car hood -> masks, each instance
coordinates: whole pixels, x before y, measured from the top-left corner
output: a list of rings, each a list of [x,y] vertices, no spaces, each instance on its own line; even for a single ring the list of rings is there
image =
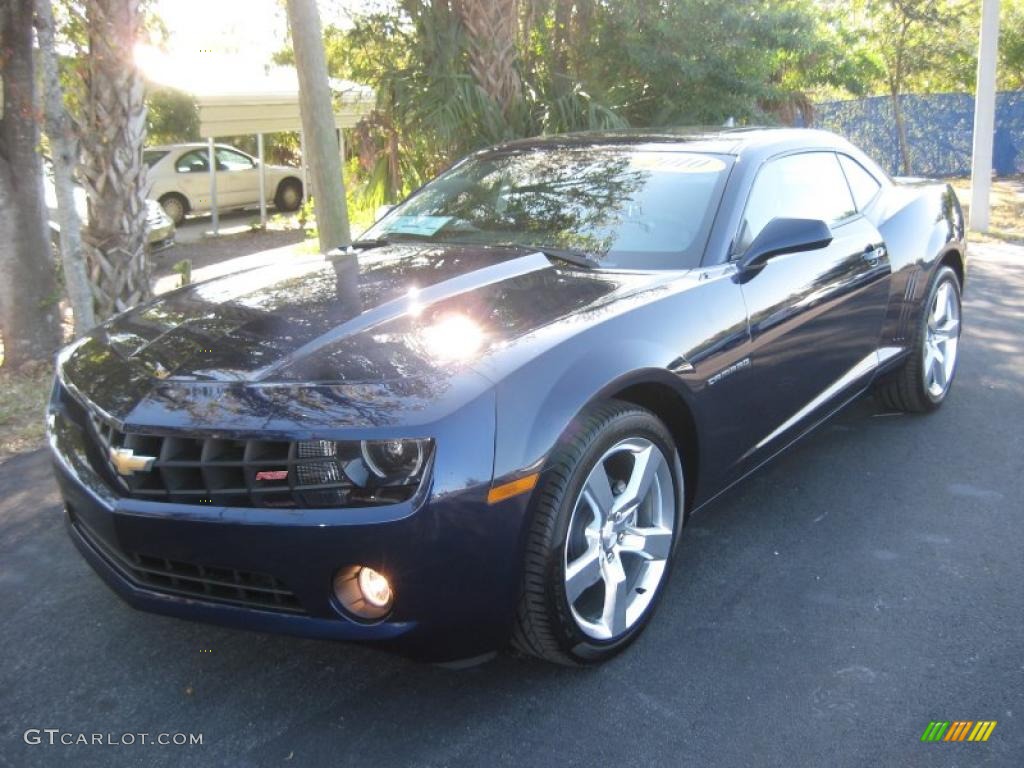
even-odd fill
[[[589,270],[519,248],[395,244],[349,255],[286,261],[187,286],[112,319],[62,355],[62,375],[87,398],[120,419],[154,388],[184,388],[194,385],[236,387],[314,385],[346,388],[347,393],[384,389],[396,395],[425,381],[444,390],[474,371],[474,364],[509,347],[518,339],[633,293],[657,280],[656,273],[617,273]]]

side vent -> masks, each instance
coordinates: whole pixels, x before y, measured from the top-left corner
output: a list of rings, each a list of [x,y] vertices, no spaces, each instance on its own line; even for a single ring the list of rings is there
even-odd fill
[[[908,279],[905,291],[899,319],[898,329],[896,337],[896,341],[906,341],[911,323],[917,303],[916,297],[918,285],[921,273],[920,268],[912,273]]]

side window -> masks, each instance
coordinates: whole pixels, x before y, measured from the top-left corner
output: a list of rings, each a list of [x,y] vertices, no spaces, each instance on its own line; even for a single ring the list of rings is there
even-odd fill
[[[775,218],[800,218],[821,219],[832,226],[857,212],[847,183],[835,154],[831,152],[811,152],[783,157],[766,163],[756,176],[745,210],[739,237],[734,250],[736,254],[743,253],[768,222]]]
[[[875,196],[881,188],[881,184],[865,169],[856,161],[845,155],[838,155],[839,159],[854,198],[858,211],[863,210]]]
[[[208,170],[207,154],[205,150],[195,150],[182,155],[177,161],[176,166],[176,171],[180,173],[199,172],[206,173]]]
[[[250,170],[255,166],[251,159],[242,153],[221,147],[215,149],[215,154],[219,171],[225,170],[229,171]]]

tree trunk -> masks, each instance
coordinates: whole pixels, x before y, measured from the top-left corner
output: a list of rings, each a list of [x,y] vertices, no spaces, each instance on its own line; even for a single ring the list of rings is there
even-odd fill
[[[80,216],[75,204],[73,172],[78,160],[72,122],[64,104],[58,69],[58,61],[54,43],[54,26],[51,0],[35,0],[36,26],[42,70],[43,100],[46,132],[50,140],[55,190],[58,206],[58,219],[60,227],[60,245],[65,285],[73,311],[75,334],[81,336],[96,324],[93,303],[93,296],[82,246]]]
[[[132,51],[143,24],[138,0],[87,0],[86,10],[89,44],[87,95],[79,135],[83,151],[82,175],[88,196],[89,215],[83,238],[99,317],[103,318],[148,299],[151,293],[146,244],[145,167],[142,156],[146,127],[146,111],[143,80],[132,59]]]
[[[908,38],[913,20],[904,7],[897,4],[897,8],[903,15],[894,53],[895,57],[889,81],[893,110],[893,115],[896,128],[903,175],[908,177],[911,173],[911,166],[901,96],[904,89],[904,64]]]
[[[518,18],[517,0],[465,0],[457,5],[460,16],[468,34],[470,68],[477,83],[497,104],[506,116],[522,100],[522,81],[517,65],[516,31]]]
[[[902,171],[903,175],[907,176],[911,175],[911,168],[908,143],[904,118],[902,110],[901,97],[899,93],[895,90],[891,92],[894,120],[897,131],[898,146],[900,154]]]
[[[340,158],[340,149],[336,131],[319,15],[314,0],[288,0],[287,9],[299,82],[300,109],[304,136],[304,151],[309,153],[309,157],[302,160],[309,166],[315,193],[314,202],[321,253],[350,245],[351,240]]]
[[[35,101],[35,80],[33,46],[33,0],[5,0],[0,5],[0,58],[3,98],[0,120],[0,330],[3,334],[5,367],[15,368],[28,361],[49,359],[60,341],[60,323],[55,272],[47,229],[42,182],[42,166],[37,151],[39,135]]]

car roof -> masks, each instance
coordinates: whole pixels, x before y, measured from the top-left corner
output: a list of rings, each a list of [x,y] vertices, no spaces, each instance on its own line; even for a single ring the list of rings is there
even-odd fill
[[[189,149],[207,149],[209,145],[205,142],[189,142],[185,143],[147,146],[143,149],[146,151],[162,151],[166,152]],[[238,151],[242,151],[231,145],[219,142],[215,142],[215,147],[226,147]]]
[[[542,150],[546,148],[627,145],[639,148],[670,148],[680,151],[701,152],[739,156],[754,155],[768,156],[795,149],[807,148],[830,149],[847,149],[851,147],[846,140],[831,132],[814,129],[749,127],[739,128],[680,128],[630,129],[621,131],[568,133],[536,138],[511,141],[495,147],[489,151],[518,150]]]

